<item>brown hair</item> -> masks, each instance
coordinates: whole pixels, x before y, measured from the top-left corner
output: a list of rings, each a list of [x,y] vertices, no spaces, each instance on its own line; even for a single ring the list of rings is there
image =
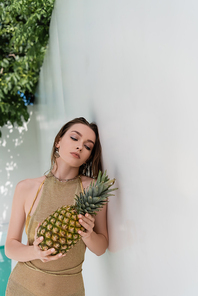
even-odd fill
[[[81,165],[79,169],[79,174],[81,174],[92,177],[97,177],[99,170],[103,171],[102,170],[102,159],[101,161],[102,150],[100,142],[98,128],[96,124],[92,122],[93,123],[89,123],[85,118],[81,117],[72,120],[66,123],[60,130],[56,136],[53,145],[51,156],[51,170],[53,167],[55,163],[57,168],[57,164],[55,155],[56,145],[59,141],[64,135],[71,126],[78,123],[86,125],[91,128],[94,132],[96,136],[96,139],[94,147],[93,147],[91,155],[89,159],[87,160],[86,165]]]

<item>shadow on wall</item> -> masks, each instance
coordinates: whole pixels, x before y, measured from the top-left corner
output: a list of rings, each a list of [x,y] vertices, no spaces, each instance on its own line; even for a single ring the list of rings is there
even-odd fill
[[[126,195],[125,189],[123,185],[124,181],[118,170],[115,170],[115,175],[116,181],[115,185],[118,189],[115,193],[115,197],[110,197],[110,204],[108,208],[108,223],[109,241],[109,245],[108,249],[111,253],[115,253],[120,251],[128,247],[132,247],[137,241],[137,231],[136,226],[134,221],[126,215],[124,200],[124,195]],[[129,207],[131,206],[129,202]]]
[[[19,163],[23,153],[21,147],[23,143],[23,139],[24,133],[28,130],[27,126],[30,120],[26,123],[24,123],[22,127],[13,127],[10,123],[2,128],[2,138],[0,138],[0,206],[0,245],[4,245],[5,241],[5,238],[9,222],[11,211],[11,207],[14,191],[16,184],[19,180],[19,174],[16,174],[16,170],[18,169],[18,163]]]
[[[109,241],[109,245],[108,250],[112,253],[116,253],[122,251],[126,249],[135,250],[138,246],[143,244],[147,239],[147,235],[143,227],[136,222],[138,216],[141,216],[136,209],[137,207],[137,197],[134,188],[136,187],[130,184],[134,184],[133,178],[133,174],[123,175],[116,171],[115,175],[116,181],[115,185],[118,189],[115,193],[115,197],[110,197],[110,203],[108,207],[108,225]]]

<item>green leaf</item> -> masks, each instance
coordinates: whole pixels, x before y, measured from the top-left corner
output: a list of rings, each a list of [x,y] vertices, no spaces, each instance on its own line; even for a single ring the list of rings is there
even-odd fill
[[[0,2],[0,127],[7,123],[8,121],[14,124],[22,125],[23,121],[27,121],[29,117],[27,108],[24,104],[23,100],[18,92],[25,94],[27,98],[33,96],[38,82],[40,69],[42,65],[48,42],[49,36],[49,26],[54,4],[54,0],[4,0]]]

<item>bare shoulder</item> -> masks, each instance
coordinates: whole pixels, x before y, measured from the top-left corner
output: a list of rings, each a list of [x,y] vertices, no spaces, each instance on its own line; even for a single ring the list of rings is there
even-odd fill
[[[81,177],[82,183],[84,188],[86,188],[91,184],[89,183],[94,182],[95,178],[94,180],[93,178],[82,175]]]
[[[29,192],[40,186],[40,185],[46,177],[44,176],[41,177],[29,179],[26,179],[19,182],[16,186],[16,192]]]
[[[18,210],[18,211],[23,208],[25,211],[26,212],[27,212],[27,208],[30,208],[31,204],[36,193],[40,185],[45,178],[45,176],[42,176],[42,177],[31,179],[26,179],[19,182],[16,186],[13,199],[13,208]]]

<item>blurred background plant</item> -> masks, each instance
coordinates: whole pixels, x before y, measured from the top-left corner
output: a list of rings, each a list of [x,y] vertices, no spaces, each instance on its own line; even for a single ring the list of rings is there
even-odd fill
[[[55,0],[0,0],[0,127],[1,127],[8,123],[15,124],[22,127],[23,121],[29,120],[29,115],[27,106],[34,103],[36,87],[38,82],[40,69],[42,65],[48,42],[49,36],[49,25]]]

